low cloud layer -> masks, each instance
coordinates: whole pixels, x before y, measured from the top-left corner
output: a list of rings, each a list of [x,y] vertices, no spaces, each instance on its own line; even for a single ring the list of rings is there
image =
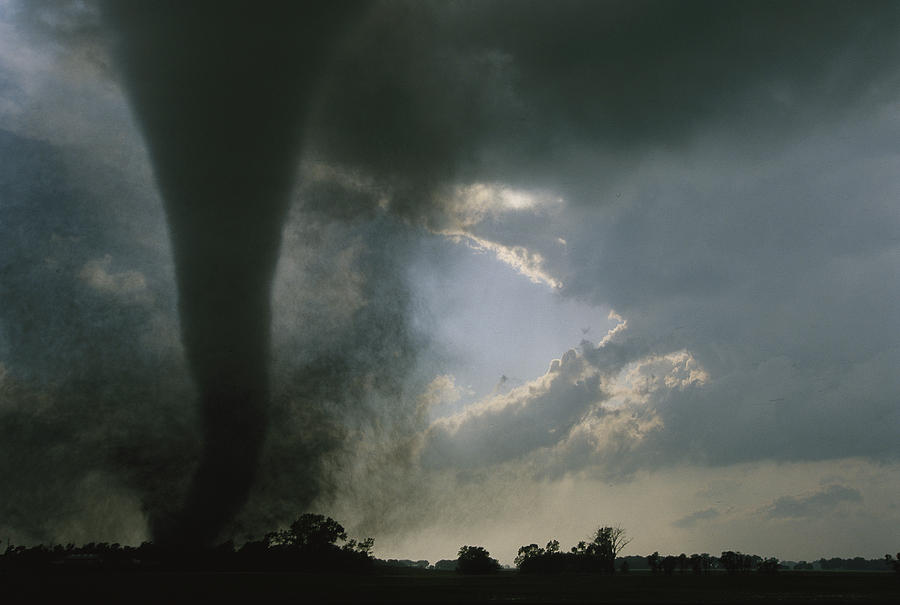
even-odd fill
[[[719,512],[713,508],[708,508],[687,515],[673,522],[674,527],[686,529],[690,529],[695,527],[703,522],[719,517]]]
[[[842,485],[833,484],[813,493],[801,496],[784,496],[775,500],[767,512],[771,518],[802,518],[826,513],[843,503],[857,503],[863,501],[859,490]]]

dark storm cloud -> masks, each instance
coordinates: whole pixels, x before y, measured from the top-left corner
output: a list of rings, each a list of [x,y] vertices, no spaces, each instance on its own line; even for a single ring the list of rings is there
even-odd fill
[[[812,494],[805,496],[785,496],[777,499],[766,511],[769,517],[777,519],[782,518],[800,518],[827,513],[842,503],[863,501],[859,490],[849,487],[835,484],[826,487]]]
[[[194,537],[209,540],[250,497],[235,527],[254,534],[288,520],[318,495],[353,493],[373,517],[403,497],[411,482],[394,471],[407,469],[428,412],[417,401],[417,364],[425,346],[412,324],[413,296],[403,268],[416,249],[408,222],[541,256],[546,283],[562,281],[561,294],[612,307],[629,320],[625,346],[585,349],[576,362],[589,376],[556,377],[547,391],[467,412],[457,425],[436,424],[424,442],[423,461],[440,467],[488,465],[548,454],[550,474],[607,463],[626,472],[687,460],[707,464],[846,456],[896,457],[897,313],[895,179],[897,74],[899,9],[897,3],[593,2],[377,3],[337,37],[329,14],[311,21],[305,5],[239,11],[239,3],[178,3],[185,19],[138,4],[109,2],[111,28],[101,31],[96,16],[27,17],[101,67],[109,58],[92,52],[101,36],[120,36],[117,56],[148,145],[171,224],[185,351],[206,411],[207,461],[182,521],[200,514],[215,493],[221,505]],[[4,408],[19,494],[7,508],[32,537],[49,535],[31,512],[48,489],[57,510],[66,503],[66,480],[55,492],[32,477],[80,477],[78,469],[100,469],[136,491],[158,535],[176,530],[186,469],[197,453],[190,389],[177,346],[149,356],[133,335],[174,319],[174,293],[164,286],[169,259],[139,245],[137,201],[118,211],[111,200],[134,197],[129,188],[87,197],[67,191],[47,159],[59,150],[20,138],[9,139],[2,156],[34,160],[6,176],[3,304],[5,399],[32,403]],[[710,377],[644,392],[612,411],[599,372],[686,350]],[[477,182],[560,196],[559,211],[462,216],[453,194]],[[0,83],[17,108],[28,107],[29,84],[11,72]],[[307,164],[293,215],[287,205],[300,149]],[[29,477],[15,471],[28,458],[41,468]],[[64,271],[45,270],[46,258],[63,258]],[[212,488],[227,472],[230,496]],[[105,221],[83,235],[90,216]],[[271,281],[281,254],[270,310]],[[224,447],[234,437],[247,447]],[[159,388],[159,375],[176,377]]]
[[[886,436],[900,424],[893,401],[898,386],[889,366],[896,361],[896,280],[874,277],[895,275],[896,215],[892,211],[891,162],[897,126],[887,118],[898,91],[898,7],[890,3],[629,3],[585,3],[380,6],[341,54],[323,89],[307,143],[322,157],[372,179],[394,211],[439,231],[460,224],[442,189],[454,183],[493,182],[557,192],[566,202],[558,217],[540,217],[542,226],[509,216],[465,226],[463,230],[506,246],[524,245],[543,254],[546,268],[564,283],[562,294],[612,306],[630,320],[629,337],[657,355],[687,349],[714,380],[652,395],[642,413],[659,420],[662,428],[642,434],[643,445],[622,463],[626,469],[689,460],[713,465],[764,458],[819,459],[843,455],[896,456],[895,442]],[[509,447],[522,453],[545,447],[570,435],[569,406],[549,400],[541,409],[560,411],[560,419],[520,440],[512,427],[495,422],[490,430],[473,420],[460,435],[479,436],[484,449],[461,448],[473,462],[507,446],[492,437],[508,435]],[[564,448],[560,468],[596,464],[597,436],[578,431]],[[564,238],[563,254],[548,243],[547,234]]]
[[[492,181],[545,188],[563,195],[567,208],[553,224],[567,240],[565,261],[546,255],[566,285],[562,293],[613,306],[631,320],[631,337],[659,354],[686,349],[715,377],[707,384],[653,394],[648,406],[665,427],[650,433],[625,466],[660,465],[684,459],[716,465],[763,458],[816,459],[847,455],[896,456],[896,378],[887,370],[896,360],[896,280],[875,278],[896,274],[896,220],[889,183],[894,167],[877,156],[893,153],[896,125],[884,118],[898,92],[898,6],[888,3],[658,3],[518,5],[484,3],[474,6],[394,8],[373,17],[331,75],[309,143],[325,156],[383,180],[395,210],[439,230],[454,221],[437,191],[448,182]],[[456,430],[470,463],[507,458],[562,441],[572,428],[566,399],[531,408],[524,403],[505,425],[488,413]],[[533,229],[504,229],[485,221],[469,230],[509,245],[526,243],[548,251]],[[516,416],[538,408],[560,417],[521,431]],[[374,41],[385,41],[393,60],[379,65]],[[560,464],[590,464],[599,458],[589,455]],[[417,23],[416,35],[404,36],[407,21]]]
[[[849,456],[864,456],[880,460],[896,458],[898,451],[890,435],[897,430],[898,416],[894,394],[900,385],[886,370],[893,364],[891,356],[873,364],[861,360],[859,370],[837,369],[831,386],[817,374],[811,376],[796,372],[785,358],[771,360],[755,368],[739,369],[701,386],[662,393],[652,404],[667,429],[654,434],[647,444],[648,448],[663,454],[657,463],[664,463],[664,457],[676,452],[696,462],[721,465],[767,458],[782,460],[818,460]]]
[[[852,110],[858,102],[889,97],[880,80],[897,56],[898,7],[889,3],[592,2],[532,3],[489,2],[472,4],[383,3],[359,29],[353,43],[346,46],[323,88],[309,137],[325,157],[362,169],[392,188],[394,210],[440,223],[440,213],[429,201],[434,189],[452,180],[495,179],[567,190],[571,179],[584,180],[576,165],[561,165],[572,151],[612,150],[620,161],[639,162],[642,149],[685,145],[704,130],[720,126],[736,136],[776,145],[787,131],[799,131]],[[583,197],[574,203],[597,203]]]
[[[147,242],[141,233],[155,229],[153,224],[120,223],[111,206],[124,213],[148,201],[142,193],[115,186],[110,191],[99,185],[111,172],[86,160],[73,158],[72,151],[0,131],[0,231],[4,243],[0,257],[0,345],[3,375],[0,379],[0,426],[4,487],[0,508],[5,530],[16,541],[84,539],[92,532],[115,540],[117,535],[142,536],[142,513],[168,510],[178,489],[178,477],[195,453],[190,419],[178,401],[191,395],[178,350],[169,258]],[[142,501],[101,518],[89,518],[118,492],[138,494]],[[126,181],[120,173],[112,182]]]

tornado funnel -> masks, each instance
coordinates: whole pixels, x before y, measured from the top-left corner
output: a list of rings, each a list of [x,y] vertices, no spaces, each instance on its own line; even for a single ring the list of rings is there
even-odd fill
[[[357,4],[292,2],[181,1],[143,2],[111,0],[104,5],[105,18],[112,30],[126,91],[145,138],[167,214],[175,262],[183,345],[199,395],[199,410],[203,428],[203,452],[183,505],[173,514],[151,520],[151,530],[157,542],[200,546],[212,542],[243,505],[253,482],[266,431],[269,395],[270,293],[295,166],[307,100],[336,36]]]

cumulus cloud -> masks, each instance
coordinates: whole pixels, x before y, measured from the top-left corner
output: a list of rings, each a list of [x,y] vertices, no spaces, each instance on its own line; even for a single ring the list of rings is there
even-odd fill
[[[501,394],[494,394],[454,415],[436,420],[425,434],[419,461],[427,468],[480,469],[513,461],[526,462],[535,475],[556,477],[587,468],[600,468],[607,475],[628,474],[651,461],[652,435],[666,430],[663,415],[655,405],[660,394],[700,388],[709,377],[688,352],[681,351],[662,356],[655,355],[628,340],[624,320],[610,330],[599,346],[584,340],[579,351],[571,350],[560,358],[553,360],[544,376]]]
[[[599,373],[590,371],[574,351],[570,351],[560,360],[556,360],[544,377],[512,390],[508,394],[496,396],[453,417],[438,420],[429,429],[422,457],[424,465],[435,468],[469,468],[490,465],[521,457],[535,449],[552,445],[564,437],[592,406],[600,403],[604,397]]]

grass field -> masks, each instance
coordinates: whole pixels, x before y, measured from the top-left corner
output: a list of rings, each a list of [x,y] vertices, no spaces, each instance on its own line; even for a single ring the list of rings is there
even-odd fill
[[[639,573],[611,576],[581,575],[525,576],[512,572],[503,572],[490,576],[460,576],[454,572],[412,571],[363,575],[346,575],[291,573],[260,573],[106,572],[28,574],[0,576],[2,602],[202,602],[231,601],[238,602],[271,601],[300,603],[357,602],[410,603],[414,602],[451,603],[467,602],[566,603],[588,602],[593,603],[900,603],[900,578],[897,574],[856,572],[753,574],[730,576],[725,574],[664,576]]]

